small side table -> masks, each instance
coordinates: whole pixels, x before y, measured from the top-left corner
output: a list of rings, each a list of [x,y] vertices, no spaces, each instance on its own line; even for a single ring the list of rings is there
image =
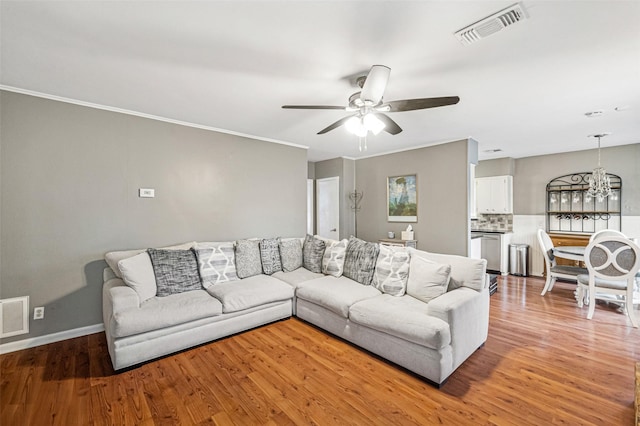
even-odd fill
[[[410,247],[417,249],[417,240],[411,240],[391,239],[380,239],[379,242],[380,244],[389,246]]]

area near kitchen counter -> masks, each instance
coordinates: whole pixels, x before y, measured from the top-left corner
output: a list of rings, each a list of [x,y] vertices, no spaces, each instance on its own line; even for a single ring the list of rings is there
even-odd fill
[[[506,175],[480,178],[475,178],[475,211],[470,223],[471,235],[471,256],[487,259],[487,271],[507,275],[509,271],[509,247],[513,230],[513,199],[512,190],[513,180],[512,176]],[[480,238],[480,244],[476,241]]]
[[[508,275],[509,266],[508,261],[509,246],[512,234],[511,232],[501,232],[491,231],[487,232],[479,231],[471,231],[471,237],[472,241],[480,237],[481,244],[480,257],[487,260],[487,271],[498,273],[502,275]]]

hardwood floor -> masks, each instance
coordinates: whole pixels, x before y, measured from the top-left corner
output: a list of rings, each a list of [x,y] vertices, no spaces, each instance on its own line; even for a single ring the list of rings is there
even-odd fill
[[[561,282],[543,298],[539,294],[544,284],[540,278],[500,278],[498,293],[492,296],[489,340],[456,371],[441,389],[436,389],[415,376],[299,320],[282,321],[157,360],[119,374],[112,373],[103,333],[1,355],[0,425],[186,424],[235,424],[239,425],[330,424],[396,425],[406,424],[489,425],[542,425],[555,424],[632,425],[634,421],[634,363],[640,360],[640,331],[631,327],[626,316],[608,305],[598,305],[593,321],[586,320],[586,308],[578,308],[572,295],[575,285]]]

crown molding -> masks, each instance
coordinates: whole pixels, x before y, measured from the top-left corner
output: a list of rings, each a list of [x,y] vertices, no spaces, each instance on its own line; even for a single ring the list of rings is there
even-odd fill
[[[2,90],[66,103],[97,109],[140,117],[163,122],[220,133],[272,143],[294,147],[309,150],[308,146],[293,143],[229,130],[168,118],[140,112],[78,100],[16,87],[4,85],[0,84],[0,90]]]

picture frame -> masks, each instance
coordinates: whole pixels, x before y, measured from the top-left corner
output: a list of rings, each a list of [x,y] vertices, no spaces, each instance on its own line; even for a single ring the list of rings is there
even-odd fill
[[[387,212],[388,222],[417,222],[417,174],[409,174],[407,175],[391,176],[387,177]]]

